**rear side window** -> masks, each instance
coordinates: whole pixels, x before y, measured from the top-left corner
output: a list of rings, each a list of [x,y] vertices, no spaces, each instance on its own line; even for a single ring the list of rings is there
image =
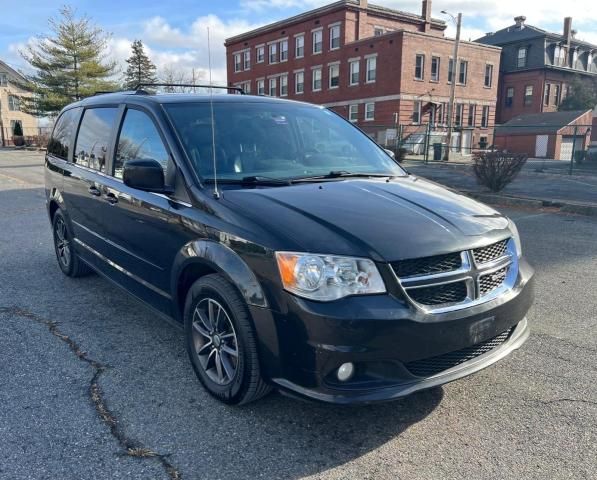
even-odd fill
[[[47,151],[50,154],[63,159],[68,159],[70,145],[76,129],[76,123],[80,112],[80,108],[74,108],[64,112],[58,119],[55,125],[51,138],[48,143]]]
[[[129,109],[126,113],[119,137],[116,154],[114,176],[121,179],[124,165],[127,161],[138,159],[150,159],[155,160],[160,163],[165,171],[168,165],[169,156],[156,127],[152,120],[148,115],[141,111],[133,109]]]
[[[77,164],[97,170],[105,173],[111,134],[117,115],[119,109],[112,107],[102,107],[98,108],[86,109],[83,115],[76,142],[74,160]]]

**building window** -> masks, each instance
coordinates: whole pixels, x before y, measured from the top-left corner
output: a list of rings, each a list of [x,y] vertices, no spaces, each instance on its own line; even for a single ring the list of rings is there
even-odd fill
[[[459,104],[456,104],[455,126],[460,127],[463,125],[463,104],[457,103]]]
[[[260,79],[256,81],[257,85],[257,94],[260,95],[265,95],[265,81],[264,79]]]
[[[288,40],[284,40],[280,42],[280,60],[281,62],[289,60],[288,59]]]
[[[269,93],[268,91],[269,96],[276,96],[276,92],[277,86],[276,78],[270,78],[269,81]]]
[[[8,98],[8,102],[9,110],[12,111],[20,111],[20,101],[19,97],[13,95],[9,95]]]
[[[315,91],[320,91],[322,88],[322,72],[321,68],[314,68],[312,71],[312,90]]]
[[[274,43],[269,45],[269,63],[272,64],[277,63],[277,43]]]
[[[447,124],[448,112],[448,104],[445,102],[443,102],[441,106],[441,113],[440,120],[443,125],[445,125]]]
[[[527,85],[526,87],[525,85],[524,102],[524,106],[528,106],[532,105],[533,101],[533,86],[531,85]]]
[[[288,76],[289,75],[285,74],[279,77],[280,81],[280,96],[287,96],[288,94]]]
[[[246,92],[244,93],[250,94],[251,92],[251,81],[249,81],[245,83],[243,89]]]
[[[559,106],[559,105],[561,101],[561,89],[560,85],[554,85],[554,105]]]
[[[384,34],[385,32],[383,27],[374,27],[374,36],[380,36]]]
[[[517,60],[517,67],[520,68],[526,67],[527,63],[527,49],[526,47],[522,47],[518,49]]]
[[[438,82],[440,77],[440,58],[438,57],[432,57],[431,64],[431,81]]]
[[[376,57],[368,57],[366,63],[367,68],[366,73],[366,80],[368,83],[375,82],[376,80]]]
[[[484,86],[488,88],[492,86],[493,74],[493,65],[490,64],[486,64],[485,69],[485,73]]]
[[[334,64],[329,66],[329,88],[335,88],[339,87],[339,71],[340,69],[339,64]]]
[[[365,106],[365,120],[368,121],[374,120],[375,104],[373,103],[366,103]]]
[[[245,70],[249,70],[251,66],[250,54],[250,50],[248,50],[243,52],[243,69]]]
[[[236,72],[240,72],[242,69],[241,56],[240,52],[239,54],[234,54],[234,71]]]
[[[300,35],[295,38],[295,56],[296,58],[300,58],[304,57],[304,39],[305,39],[304,35]]]
[[[475,120],[476,106],[471,104],[468,109],[468,119],[467,124],[470,128],[471,127],[475,126]]]
[[[417,56],[416,54],[415,69],[415,79],[419,80],[423,80],[424,78],[424,70],[425,56],[423,55],[418,54]]]
[[[349,76],[350,74],[349,83],[351,85],[356,85],[359,83],[360,69],[360,61],[358,60],[354,60],[356,61],[351,61],[349,65],[350,67],[350,71]]]
[[[454,60],[452,59],[450,59],[448,65],[448,83],[452,83],[454,74]]]
[[[489,106],[483,106],[482,112],[481,127],[484,128],[488,128],[489,122]]]
[[[511,107],[513,105],[514,93],[514,87],[508,87],[506,90],[505,106],[507,107]]]
[[[421,122],[421,110],[422,106],[421,101],[414,101],[413,104],[413,110],[412,119],[413,123],[418,124],[422,123]]]
[[[8,75],[5,73],[0,73],[0,87],[4,87],[8,85]]]
[[[265,48],[264,46],[260,46],[256,48],[256,62],[258,63],[262,63],[264,62],[265,52]]]
[[[340,25],[335,25],[331,27],[330,28],[330,50],[338,49],[340,46]]]
[[[459,76],[458,83],[462,85],[466,85],[467,81],[468,67],[468,62],[466,61],[461,60],[459,63]]]
[[[323,33],[321,29],[313,32],[312,33],[312,50],[313,54],[317,54],[322,52],[323,38]]]
[[[564,47],[557,44],[554,48],[554,64],[557,66],[565,66],[565,62],[566,52]]]
[[[304,91],[304,72],[302,71],[300,72],[296,72],[295,75],[295,93],[298,94],[302,94]]]
[[[358,115],[359,105],[357,104],[352,104],[354,105],[349,105],[349,120],[352,122],[357,122],[358,120]]]
[[[551,95],[551,84],[547,84],[545,85],[544,100],[544,104],[545,106],[549,106],[550,105]]]

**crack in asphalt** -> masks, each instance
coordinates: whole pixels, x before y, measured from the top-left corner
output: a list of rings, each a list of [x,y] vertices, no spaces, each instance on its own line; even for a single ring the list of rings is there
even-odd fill
[[[126,456],[141,458],[156,459],[162,466],[171,480],[182,480],[182,475],[168,459],[169,454],[160,454],[145,447],[138,442],[127,437],[120,427],[117,419],[108,407],[99,385],[99,378],[110,367],[89,357],[73,339],[61,332],[56,322],[44,318],[28,310],[14,306],[10,307],[0,307],[0,314],[6,314],[25,318],[47,327],[50,333],[65,343],[78,359],[88,364],[95,370],[89,385],[89,396],[99,417],[109,428],[112,435],[123,449]]]

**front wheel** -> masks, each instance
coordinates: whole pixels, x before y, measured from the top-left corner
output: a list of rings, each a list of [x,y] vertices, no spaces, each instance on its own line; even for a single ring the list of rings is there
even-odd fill
[[[201,278],[192,285],[187,295],[184,314],[186,347],[195,373],[208,392],[222,402],[229,404],[242,404],[257,400],[269,392],[270,388],[261,378],[257,348],[257,342],[246,304],[233,285],[219,274],[212,274]]]

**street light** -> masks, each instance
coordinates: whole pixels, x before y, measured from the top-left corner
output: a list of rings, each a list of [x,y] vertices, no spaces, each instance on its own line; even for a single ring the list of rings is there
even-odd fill
[[[448,121],[447,144],[446,152],[444,157],[444,161],[449,161],[453,126],[453,117],[455,98],[455,91],[458,62],[458,55],[460,39],[462,18],[462,13],[458,13],[456,18],[450,13],[442,9],[441,13],[450,17],[455,24],[457,29],[454,47],[453,60],[452,77],[450,93],[450,99],[448,107]]]

